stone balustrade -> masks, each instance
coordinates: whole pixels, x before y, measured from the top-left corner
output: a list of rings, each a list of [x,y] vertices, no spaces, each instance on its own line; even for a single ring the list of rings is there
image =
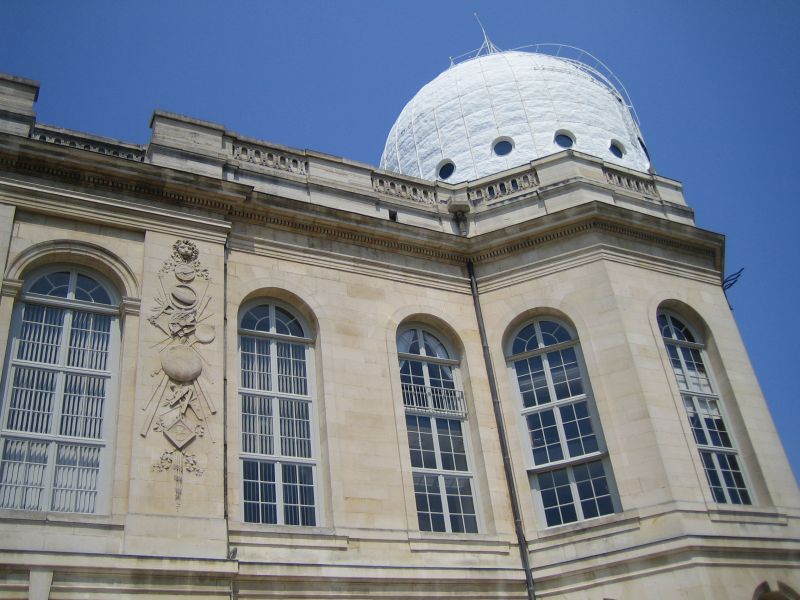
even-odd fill
[[[103,140],[84,134],[53,128],[38,126],[32,130],[31,138],[37,140],[59,145],[66,146],[140,162],[144,162],[146,154],[145,147],[108,140]]]
[[[425,204],[434,205],[437,201],[437,193],[433,185],[428,186],[420,184],[413,184],[407,181],[377,175],[373,174],[372,179],[373,189],[380,193]]]
[[[309,170],[308,162],[303,156],[277,150],[268,146],[263,146],[255,144],[245,144],[234,140],[232,147],[233,158],[241,161],[263,166],[270,168],[302,175],[308,174]]]
[[[652,181],[644,178],[634,176],[626,173],[605,167],[603,169],[607,182],[613,186],[639,193],[653,196],[657,195],[655,187]]]
[[[523,173],[519,173],[512,176],[508,176],[474,187],[470,186],[468,189],[468,198],[473,205],[479,204],[483,202],[491,203],[493,201],[503,197],[512,196],[527,190],[538,187],[539,181],[536,170],[531,168],[530,170]]]

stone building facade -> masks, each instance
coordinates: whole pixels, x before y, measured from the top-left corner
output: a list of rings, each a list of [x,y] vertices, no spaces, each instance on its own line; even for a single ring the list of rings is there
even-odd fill
[[[413,178],[344,159],[247,138],[216,124],[156,110],[149,145],[139,146],[37,123],[33,111],[39,84],[11,75],[0,78],[0,351],[4,359],[0,445],[0,595],[7,598],[533,598],[798,598],[798,490],[721,287],[725,239],[696,227],[679,182],[569,148],[460,184]]]

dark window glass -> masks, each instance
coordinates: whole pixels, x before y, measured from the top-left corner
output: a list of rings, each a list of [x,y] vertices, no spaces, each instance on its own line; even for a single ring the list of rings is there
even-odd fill
[[[507,155],[512,151],[513,147],[512,143],[507,140],[502,140],[497,142],[494,146],[494,150],[495,154],[499,156],[503,156]]]
[[[556,144],[563,148],[570,148],[574,145],[574,140],[569,136],[565,134],[557,134],[555,137]]]
[[[449,178],[455,171],[455,167],[454,163],[450,162],[445,162],[439,169],[439,178],[444,180]]]

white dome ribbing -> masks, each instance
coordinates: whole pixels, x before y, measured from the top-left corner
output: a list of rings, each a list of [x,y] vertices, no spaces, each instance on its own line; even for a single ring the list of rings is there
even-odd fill
[[[451,160],[456,169],[446,180],[451,183],[477,179],[564,150],[555,141],[556,133],[565,133],[574,140],[573,149],[638,171],[648,171],[649,160],[640,144],[639,129],[622,95],[600,74],[588,66],[573,61],[541,53],[510,51],[483,55],[453,66],[423,87],[405,107],[389,133],[381,160],[382,169],[426,179],[437,179],[441,165]],[[510,153],[502,156],[494,152],[494,144],[501,139],[512,141],[513,147]],[[621,159],[612,152],[612,142],[622,153]]]

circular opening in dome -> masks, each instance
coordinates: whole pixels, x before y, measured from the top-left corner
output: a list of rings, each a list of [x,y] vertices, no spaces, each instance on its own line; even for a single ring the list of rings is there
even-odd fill
[[[622,159],[625,152],[624,147],[621,143],[615,140],[611,140],[609,148],[610,152],[616,157]]]
[[[438,177],[443,180],[445,180],[452,176],[455,170],[455,164],[449,160],[444,160],[438,167]]]
[[[493,150],[496,155],[501,156],[505,156],[511,153],[514,147],[513,142],[510,138],[500,138],[494,142],[493,146]]]
[[[569,132],[563,131],[557,131],[554,139],[555,143],[559,146],[563,148],[570,148],[574,145],[575,141],[573,136]]]

